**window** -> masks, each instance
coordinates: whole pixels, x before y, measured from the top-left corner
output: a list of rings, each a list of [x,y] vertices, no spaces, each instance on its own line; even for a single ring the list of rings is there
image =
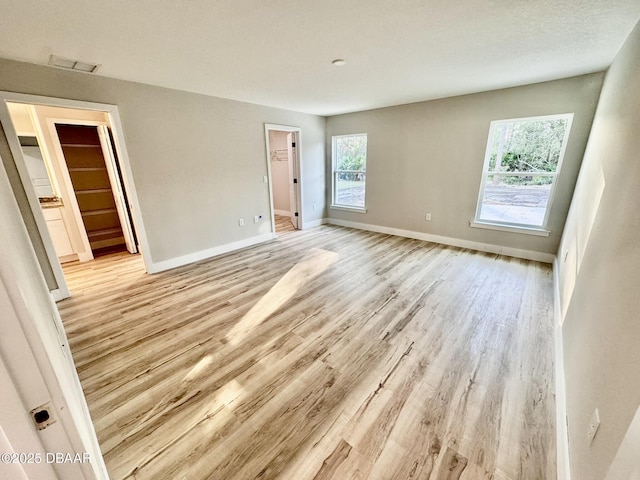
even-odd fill
[[[335,136],[332,138],[333,184],[333,195],[332,202],[333,206],[365,210],[365,204],[367,134],[352,135]]]
[[[520,227],[525,231],[544,231],[547,221],[554,187],[560,170],[573,115],[568,114],[520,119],[495,121],[491,123],[481,185],[474,226]]]

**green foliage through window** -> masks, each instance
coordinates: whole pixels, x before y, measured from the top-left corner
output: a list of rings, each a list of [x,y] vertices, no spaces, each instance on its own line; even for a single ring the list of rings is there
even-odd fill
[[[571,123],[572,115],[568,114],[517,120],[492,122],[484,168],[484,176],[476,216],[477,221],[516,226],[543,227],[547,220],[552,190],[559,171],[563,149]]]
[[[556,172],[568,121],[566,118],[542,120],[507,122],[496,124],[493,130],[489,168],[489,172],[516,172],[523,173]],[[519,177],[513,177],[516,182]]]
[[[349,136],[336,137],[336,170],[364,171],[366,168],[367,135],[351,135]]]
[[[333,205],[361,208],[365,208],[366,165],[367,145],[367,134],[358,134],[333,137]]]

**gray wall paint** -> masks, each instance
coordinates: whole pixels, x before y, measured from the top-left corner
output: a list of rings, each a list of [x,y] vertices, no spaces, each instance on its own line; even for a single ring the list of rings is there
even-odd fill
[[[604,74],[599,73],[557,81],[331,117],[327,121],[327,182],[331,186],[331,135],[368,133],[366,215],[329,209],[329,218],[409,230],[501,246],[554,254],[557,249],[593,118]],[[576,113],[548,225],[552,233],[549,238],[471,228],[469,222],[475,215],[490,121],[495,120],[572,112]],[[433,214],[430,222],[425,221],[425,213]]]
[[[325,118],[316,116],[173,90],[0,59],[0,90],[118,105],[143,219],[150,247],[150,255],[153,262],[164,261],[270,232],[268,185],[263,183],[263,176],[267,174],[264,122],[301,127],[301,173],[303,197],[303,221],[308,222],[322,218],[325,195]],[[247,220],[244,227],[238,227],[238,218],[243,217],[248,220],[255,215],[263,215],[264,220],[259,225]],[[3,150],[7,148],[4,139],[0,139]],[[313,212],[313,203],[319,207]]]
[[[640,404],[640,131],[640,24],[637,24],[607,74],[568,220],[561,249],[558,253],[563,305],[566,312],[563,329],[569,436],[573,478],[583,480],[599,480],[603,478]],[[592,444],[588,444],[586,436],[588,422],[595,408],[600,409],[601,427]]]

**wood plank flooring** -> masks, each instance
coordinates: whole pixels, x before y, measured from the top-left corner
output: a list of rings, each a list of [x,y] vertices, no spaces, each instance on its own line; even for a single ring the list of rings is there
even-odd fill
[[[275,226],[277,234],[288,232],[296,231],[291,222],[290,217],[283,216],[279,215],[275,215]]]
[[[309,230],[285,232],[273,242],[155,275],[145,275],[140,257],[117,253],[88,263],[64,266],[73,297],[58,304],[66,327],[74,358],[112,479],[306,479],[555,480],[555,437],[553,376],[551,267],[544,264],[339,227],[324,226]]]

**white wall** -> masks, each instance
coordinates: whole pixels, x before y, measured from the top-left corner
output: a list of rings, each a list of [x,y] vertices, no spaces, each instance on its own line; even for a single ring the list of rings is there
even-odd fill
[[[330,144],[332,135],[368,133],[366,204],[368,210],[366,215],[329,209],[329,218],[394,228],[511,248],[554,254],[557,249],[589,132],[604,74],[599,73],[551,82],[331,117],[327,121],[327,181],[330,186]],[[542,237],[470,228],[469,221],[474,220],[490,123],[494,120],[572,112],[575,116],[549,220],[550,237]],[[425,213],[432,213],[432,221],[425,221]]]
[[[640,452],[640,409],[639,407],[626,433],[614,460],[609,469],[605,480],[617,480],[621,479],[630,480],[640,480],[640,460],[637,453]]]
[[[267,159],[265,153],[264,123],[271,123],[301,127],[301,177],[303,184],[303,222],[322,219],[325,196],[325,119],[321,117],[151,86],[0,59],[0,90],[118,105],[150,250],[151,262],[162,262],[257,237],[271,231],[270,222],[264,220],[260,223],[246,222],[244,227],[238,226],[238,218],[250,219],[257,214],[268,220],[270,206],[268,186],[262,182],[267,172]],[[313,203],[319,207],[313,212]]]
[[[0,167],[0,284],[2,293],[7,292],[2,302],[2,334],[0,338],[0,354],[25,406],[35,408],[51,400],[58,421],[39,434],[40,441],[53,453],[57,446],[66,445],[65,452],[89,452],[95,460],[92,464],[82,466],[88,479],[97,476],[106,479],[106,470],[99,454],[99,448],[85,401],[75,369],[66,337],[58,311],[52,301],[27,234],[26,229],[4,169]],[[66,475],[58,471],[60,478],[79,478],[72,472]]]
[[[629,37],[607,73],[561,246],[558,252],[561,298],[564,315],[563,334],[570,450],[573,478],[577,480],[599,480],[603,479],[640,404],[640,136],[640,23]],[[600,410],[601,426],[592,444],[588,443],[586,433],[589,420],[595,408]]]
[[[272,184],[273,191],[274,209],[288,212],[290,211],[289,186],[289,166],[288,161],[275,160],[272,158],[271,162]],[[287,159],[287,136],[288,132],[270,130],[269,133],[270,140],[269,141],[271,151],[276,150],[285,150],[284,158]]]

